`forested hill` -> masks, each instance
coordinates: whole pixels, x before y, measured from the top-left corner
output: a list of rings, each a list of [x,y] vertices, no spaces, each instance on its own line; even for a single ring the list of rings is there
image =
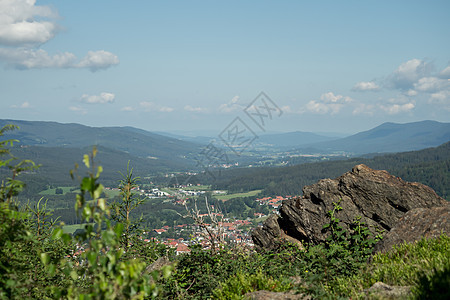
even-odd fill
[[[30,159],[42,167],[29,174],[21,174],[21,180],[26,181],[27,187],[22,194],[32,195],[39,192],[47,185],[60,186],[70,186],[76,183],[70,176],[69,171],[74,168],[75,163],[82,165],[82,160],[83,155],[92,151],[92,147],[76,148],[27,146],[23,147],[16,147],[11,150],[16,157]],[[122,177],[119,172],[125,173],[129,161],[135,175],[144,177],[150,174],[155,174],[178,170],[189,170],[190,166],[185,163],[180,159],[153,159],[137,157],[121,151],[115,150],[100,146],[97,146],[98,151],[96,162],[103,167],[102,179],[102,183],[108,186],[115,186]],[[0,178],[5,174],[0,171]],[[80,173],[85,172],[81,168]]]
[[[450,140],[450,123],[443,123],[435,121],[428,120],[424,121],[403,124],[391,123],[385,123],[367,131],[361,132],[345,138],[318,143],[311,144],[308,146],[324,151],[343,151],[360,155],[367,153],[379,153],[411,151],[418,150],[430,147],[435,147]]]
[[[7,124],[13,124],[19,126],[20,130],[15,130],[7,134],[7,138],[18,139],[21,145],[48,147],[79,148],[89,147],[93,145],[100,145],[111,149],[128,153],[134,156],[147,158],[172,160],[178,158],[183,158],[195,155],[201,151],[202,145],[180,140],[139,129],[128,127],[92,127],[79,124],[64,124],[55,122],[33,121],[7,120],[0,120],[0,128]]]
[[[386,170],[392,174],[398,176],[407,181],[420,182],[431,187],[441,196],[450,201],[450,141],[436,148],[428,148],[423,150],[378,156],[371,158],[355,158],[347,160],[312,163],[286,167],[245,169],[236,169],[223,172],[217,177],[213,184],[216,189],[227,189],[234,192],[261,189],[268,195],[300,195],[303,187],[324,178],[335,178],[348,171],[357,164],[363,163],[374,169]]]

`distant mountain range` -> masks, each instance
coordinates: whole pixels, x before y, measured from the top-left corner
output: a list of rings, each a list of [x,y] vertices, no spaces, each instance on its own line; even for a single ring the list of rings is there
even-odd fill
[[[105,155],[114,153],[113,157],[119,157],[122,152],[122,157],[139,158],[140,164],[159,170],[186,170],[197,164],[195,160],[212,138],[203,136],[199,137],[191,137],[165,133],[156,133],[132,127],[91,127],[78,124],[63,124],[54,122],[9,120],[0,120],[0,126],[7,124],[19,125],[20,129],[8,133],[8,138],[18,139],[21,145],[36,147],[54,148],[46,152],[53,152],[57,149],[86,149],[95,145],[101,146]],[[407,124],[385,123],[372,129],[343,138],[337,138],[309,132],[293,132],[261,135],[255,142],[258,147],[262,145],[262,152],[295,150],[306,153],[313,152],[318,153],[345,152],[355,155],[360,155],[370,153],[379,153],[413,151],[440,145],[450,140],[450,123],[444,123],[433,121],[422,121]],[[35,148],[34,152],[45,157],[46,151]]]
[[[82,148],[94,145],[98,145],[115,150],[124,152],[134,156],[155,159],[166,159],[174,161],[184,160],[191,155],[195,155],[201,151],[201,145],[161,135],[132,127],[91,127],[78,124],[63,124],[54,122],[32,121],[8,120],[0,120],[0,126],[7,124],[14,124],[20,127],[20,130],[16,130],[8,133],[8,137],[18,139],[22,145],[50,147],[77,148]]]
[[[369,153],[388,153],[418,150],[426,148],[440,145],[450,140],[450,123],[443,123],[435,121],[423,121],[403,124],[393,123],[384,123],[372,129],[352,135],[340,138],[335,135],[329,135],[318,133],[296,131],[292,132],[260,135],[252,144],[260,150],[261,146],[265,151],[288,151],[296,149],[303,153],[322,153],[345,152],[354,155],[359,155]],[[161,132],[160,134],[178,139],[195,143],[206,144],[213,139],[220,141],[217,137],[195,136],[186,136]]]
[[[307,145],[322,151],[343,151],[355,154],[396,152],[400,152],[424,149],[425,148],[438,146],[450,140],[450,123],[443,123],[435,121],[421,121],[417,122],[403,124],[391,123],[384,123],[378,127],[343,138],[332,141],[321,142]]]
[[[120,177],[117,171],[125,172],[128,160],[134,168],[136,176],[145,176],[169,172],[199,169],[196,161],[209,141],[207,137],[192,138],[187,136],[188,141],[181,136],[167,136],[131,127],[91,127],[78,124],[64,124],[52,122],[9,120],[0,120],[0,127],[9,124],[19,125],[20,129],[9,132],[2,138],[10,138],[19,140],[13,152],[17,157],[30,159],[43,166],[37,171],[40,175],[32,178],[59,184],[71,182],[68,172],[76,162],[80,163],[82,155],[89,152],[94,144],[99,148],[98,162],[104,167],[103,179],[115,183]],[[442,123],[434,121],[424,121],[404,124],[386,123],[372,129],[347,137],[338,139],[308,132],[296,132],[262,135],[256,142],[269,152],[273,149],[295,149],[299,152],[304,151],[321,153],[342,151],[356,155],[371,153],[378,153],[411,151],[438,146],[450,140],[450,123]],[[248,157],[258,162],[259,156]],[[197,144],[191,140],[203,142]]]

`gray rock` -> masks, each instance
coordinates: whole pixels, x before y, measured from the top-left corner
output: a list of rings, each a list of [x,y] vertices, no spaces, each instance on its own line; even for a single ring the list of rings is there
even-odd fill
[[[280,211],[280,216],[267,219],[262,228],[256,228],[252,233],[253,240],[257,248],[273,249],[276,245],[276,241],[284,237],[288,237],[303,242],[311,242],[316,244],[324,241],[327,236],[322,227],[330,221],[326,213],[334,208],[334,204],[340,201],[340,205],[343,209],[336,214],[344,228],[348,228],[357,216],[361,216],[361,222],[365,222],[370,228],[373,233],[378,229],[391,230],[405,213],[415,208],[429,208],[439,206],[444,206],[447,202],[436,194],[431,188],[419,183],[410,183],[390,174],[386,171],[374,170],[364,165],[357,165],[352,170],[335,179],[324,179],[315,184],[303,187],[303,196],[284,201]]]
[[[382,240],[375,245],[375,252],[385,252],[390,250],[393,245],[399,244],[405,242],[410,243],[419,240],[423,237],[428,238],[434,238],[438,237],[442,234],[450,234],[450,203],[446,203],[448,204],[442,207],[424,208],[418,208],[410,210],[401,218],[393,229],[384,236]]]

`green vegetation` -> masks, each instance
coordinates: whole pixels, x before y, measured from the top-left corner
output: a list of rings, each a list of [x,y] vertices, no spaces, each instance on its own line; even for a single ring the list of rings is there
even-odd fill
[[[390,285],[407,286],[412,286],[414,294],[421,299],[448,299],[450,295],[450,237],[444,234],[437,239],[424,239],[412,244],[402,244],[394,246],[393,249],[386,253],[374,255],[372,262],[363,268],[357,273],[351,276],[338,278],[330,285],[331,290],[341,295],[357,298],[362,296],[361,291],[369,287],[376,282],[380,281]]]
[[[174,255],[174,251],[153,241],[147,242],[141,238],[140,221],[135,217],[142,207],[158,207],[162,218],[178,213],[160,200],[144,202],[132,189],[138,185],[138,178],[133,176],[133,169],[129,168],[119,183],[120,195],[111,206],[103,195],[104,185],[99,181],[103,168],[97,165],[94,159],[97,153],[95,147],[90,155],[83,155],[83,164],[88,174],[78,176],[78,165],[70,174],[80,182],[77,194],[67,193],[58,197],[73,195],[78,218],[83,222],[83,231],[74,236],[68,233],[70,227],[65,229],[57,225],[57,221],[43,197],[35,203],[22,206],[15,201],[24,188],[23,182],[18,180],[22,172],[32,172],[37,168],[31,160],[19,161],[11,155],[7,146],[14,144],[14,140],[0,141],[0,166],[8,175],[0,184],[0,299],[211,299],[244,299],[245,293],[263,289],[276,292],[291,291],[310,295],[313,299],[342,298],[362,299],[366,297],[365,290],[378,281],[393,285],[407,285],[412,287],[412,297],[422,299],[448,299],[450,283],[450,237],[444,234],[436,239],[424,239],[413,244],[398,245],[387,253],[372,255],[373,246],[381,236],[371,236],[367,226],[356,216],[351,227],[345,231],[340,224],[339,215],[343,212],[339,201],[334,204],[334,209],[328,212],[329,222],[322,230],[329,235],[323,244],[294,245],[280,240],[276,250],[256,252],[247,248],[231,247],[224,244],[215,249],[205,249],[199,244],[192,244],[189,254]],[[216,207],[221,203],[232,212],[241,203],[249,213],[256,202],[246,197],[213,202]],[[159,269],[154,270],[146,268],[160,257],[165,257],[166,263]],[[0,137],[6,130],[14,130],[13,126],[0,128]]]
[[[225,170],[212,182],[212,189],[226,189],[232,193],[237,193],[261,189],[263,195],[271,196],[280,195],[300,195],[303,186],[312,184],[323,178],[336,178],[356,165],[363,163],[374,169],[386,170],[392,174],[398,176],[407,181],[422,183],[431,187],[443,198],[450,200],[450,141],[438,147],[417,151],[376,156],[372,158],[356,158],[344,160],[309,163],[293,166],[274,168],[253,168]],[[209,177],[201,177],[200,181],[208,183]]]
[[[64,195],[65,194],[73,191],[74,190],[73,187],[58,187],[54,188],[50,188],[43,191],[39,192],[39,195],[51,195],[60,194]],[[56,191],[61,190],[61,192],[59,193]]]

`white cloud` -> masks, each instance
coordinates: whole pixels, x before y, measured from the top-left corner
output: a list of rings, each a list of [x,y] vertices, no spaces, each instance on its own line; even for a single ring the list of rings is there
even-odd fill
[[[322,114],[326,114],[328,113],[333,114],[337,114],[341,110],[344,105],[349,103],[353,101],[350,97],[340,95],[336,95],[331,92],[321,94],[320,101],[312,100],[308,102],[305,109],[313,113]]]
[[[191,112],[203,113],[207,113],[208,111],[208,109],[207,108],[197,107],[193,107],[189,105],[186,105],[184,108],[184,110]]]
[[[32,49],[22,48],[15,49],[11,48],[0,48],[0,58],[8,62],[8,64],[18,69],[29,69],[52,68],[68,68],[73,67],[74,62],[76,58],[74,54],[67,52],[51,56],[44,50],[40,49],[36,50]]]
[[[55,23],[46,19],[58,17],[57,13],[52,10],[47,6],[37,6],[34,0],[0,0],[0,46],[9,46],[0,48],[0,60],[5,61],[7,65],[19,69],[66,68],[88,68],[93,72],[108,68],[119,63],[118,57],[112,53],[104,50],[92,51],[88,51],[87,55],[77,62],[77,57],[72,52],[64,52],[52,55],[48,54],[45,50],[38,48],[40,45],[49,41],[56,35],[58,27]]]
[[[414,87],[416,91],[425,92],[436,92],[443,89],[447,89],[450,88],[450,81],[445,79],[441,79],[436,77],[424,77],[417,80],[419,81],[414,84]]]
[[[8,63],[8,65],[12,66],[18,69],[32,69],[55,68],[88,68],[94,72],[101,69],[105,69],[119,63],[118,57],[109,52],[101,50],[95,52],[89,51],[88,55],[79,62],[76,62],[77,58],[73,53],[67,52],[50,56],[45,50],[41,49],[36,50],[27,48],[0,48],[0,58]]]
[[[284,105],[286,106],[283,106],[279,109],[285,113],[295,113],[293,109],[288,105]]]
[[[0,3],[0,44],[11,46],[24,46],[38,44],[42,44],[53,38],[55,36],[57,29],[57,25],[54,23],[45,19],[57,17],[57,13],[47,6],[36,6],[34,0],[2,0]]]
[[[369,82],[358,82],[352,89],[352,90],[357,91],[376,91],[380,90],[380,86],[378,86],[375,82],[371,81]]]
[[[235,111],[244,109],[244,106],[241,105],[237,103],[239,99],[239,96],[234,96],[228,103],[222,104],[219,107],[219,111],[225,113],[235,112]]]
[[[87,114],[87,110],[84,108],[77,106],[73,106],[69,107],[69,109],[70,110],[77,113],[84,115]]]
[[[450,90],[444,90],[446,91],[441,91],[431,94],[430,98],[428,99],[428,103],[433,104],[437,104],[441,106],[446,110],[450,111]]]
[[[407,90],[413,87],[414,83],[418,81],[421,78],[427,76],[430,72],[432,67],[431,64],[419,59],[412,59],[402,64],[388,77],[389,83],[388,85],[396,89]]]
[[[419,93],[418,92],[412,89],[408,90],[405,94],[408,96],[413,97],[411,96],[415,96]]]
[[[450,79],[450,66],[448,66],[439,73],[440,77],[444,78],[445,79]]]
[[[88,53],[76,66],[80,68],[88,68],[94,72],[102,69],[106,69],[110,67],[119,63],[119,60],[117,56],[107,51],[101,50],[97,51],[89,51]]]
[[[28,101],[23,102],[22,104],[18,105],[11,105],[10,107],[12,108],[27,109],[32,107]]]
[[[80,99],[80,103],[81,102],[89,104],[102,104],[113,103],[115,98],[115,96],[113,93],[103,92],[99,95],[93,95],[83,94]]]
[[[389,114],[396,114],[404,112],[409,112],[413,109],[415,108],[415,104],[412,102],[408,102],[410,103],[400,104],[396,104],[380,105],[380,108],[385,111]]]
[[[136,109],[134,107],[128,106],[124,106],[126,107],[122,107],[121,110],[122,111],[133,111]]]
[[[159,108],[159,111],[162,112],[173,112],[174,110],[174,109],[170,107],[163,106]]]
[[[322,94],[320,99],[324,101],[326,103],[347,103],[352,101],[351,97],[339,95],[334,95],[334,93],[330,92],[329,92],[327,93]]]
[[[153,102],[145,101],[143,101],[138,104],[143,108],[144,111],[149,112],[153,111],[162,112],[173,112],[174,110],[172,107],[162,106]]]

